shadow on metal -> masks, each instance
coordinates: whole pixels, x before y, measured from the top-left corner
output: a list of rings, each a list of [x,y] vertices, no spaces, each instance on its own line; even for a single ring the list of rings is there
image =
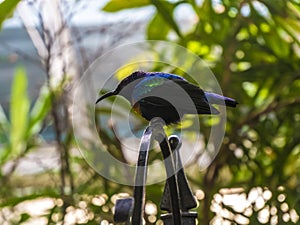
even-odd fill
[[[164,122],[159,118],[154,118],[145,130],[141,141],[138,160],[136,169],[134,193],[134,197],[132,198],[118,199],[115,208],[114,219],[116,223],[124,222],[128,225],[143,225],[143,218],[145,202],[145,190],[147,175],[147,165],[149,152],[151,144],[154,140],[158,141],[163,155],[167,176],[168,177],[165,186],[160,207],[163,210],[168,212],[160,217],[163,221],[164,225],[196,225],[197,212],[189,212],[190,209],[195,208],[197,204],[187,181],[180,157],[179,150],[181,146],[181,142],[177,136],[173,135],[167,138],[163,128]]]

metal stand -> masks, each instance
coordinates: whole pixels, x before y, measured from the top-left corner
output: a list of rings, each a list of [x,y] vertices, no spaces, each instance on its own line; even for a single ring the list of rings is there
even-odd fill
[[[165,225],[196,225],[197,212],[189,212],[189,210],[196,207],[196,201],[188,184],[182,165],[179,152],[181,145],[181,143],[178,137],[173,135],[167,138],[163,128],[164,122],[159,118],[154,118],[146,129],[142,137],[136,171],[134,194],[134,198],[119,199],[116,204],[114,218],[115,222],[125,222],[129,225],[142,225],[145,201],[145,189],[147,174],[147,166],[148,158],[151,142],[154,140],[158,141],[163,154],[166,171],[168,177],[165,186],[161,202],[160,208],[168,212],[168,213],[162,215],[161,218]]]

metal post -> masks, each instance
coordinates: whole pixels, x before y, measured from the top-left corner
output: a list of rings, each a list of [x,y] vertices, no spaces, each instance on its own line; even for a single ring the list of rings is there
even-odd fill
[[[150,147],[152,140],[153,129],[149,125],[143,134],[141,142],[139,151],[139,155],[136,170],[135,178],[134,195],[134,199],[130,198],[120,199],[116,201],[114,220],[117,223],[126,222],[126,224],[139,225],[143,225],[143,216],[145,200],[145,187],[147,175],[147,169],[148,155]],[[130,221],[131,218],[131,223]]]
[[[178,188],[179,192],[180,200],[181,217],[182,225],[196,225],[197,212],[189,212],[189,209],[195,208],[197,204],[187,181],[182,164],[179,152],[180,146],[181,148],[181,143],[178,137],[174,135],[169,137],[169,142],[172,150],[175,154],[176,175]],[[172,204],[170,200],[172,198],[172,194],[170,191],[170,187],[166,181],[166,183],[161,203],[160,208],[169,212],[169,213],[161,215],[164,225],[174,225],[174,219],[175,213],[172,209],[171,204]]]
[[[148,156],[152,138],[152,130],[151,126],[148,126],[145,131],[142,138],[140,148],[138,161],[136,170],[136,174],[134,192],[134,205],[132,219],[132,225],[142,225],[143,223],[143,216],[145,201],[145,189],[147,174],[147,168]]]
[[[167,183],[169,187],[170,193],[171,211],[173,215],[172,219],[173,223],[173,225],[182,225],[181,220],[180,199],[176,174],[174,156],[168,140],[167,140],[163,127],[164,124],[160,118],[157,119],[152,122],[155,124],[155,131],[156,129],[155,138],[159,143],[163,155],[167,176]]]
[[[169,212],[161,216],[162,219],[165,225],[196,225],[197,212],[189,212],[189,209],[196,208],[196,202],[187,181],[182,165],[179,152],[181,146],[181,142],[177,136],[171,136],[167,139],[163,128],[164,122],[159,118],[154,118],[144,132],[141,142],[136,170],[134,192],[134,198],[121,199],[117,201],[114,218],[115,222],[128,222],[125,224],[138,225],[142,225],[145,202],[145,189],[147,174],[147,169],[148,157],[151,144],[154,139],[159,142],[162,152],[166,169],[167,179],[163,194],[160,208]]]

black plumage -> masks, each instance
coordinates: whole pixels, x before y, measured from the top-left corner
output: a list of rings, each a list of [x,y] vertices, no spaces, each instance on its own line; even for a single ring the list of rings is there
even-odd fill
[[[236,107],[237,101],[233,99],[213,93],[203,91],[202,89],[195,85],[190,83],[182,77],[173,74],[158,72],[152,72],[136,71],[121,81],[115,90],[107,93],[99,98],[96,103],[96,104],[103,99],[113,95],[120,95],[126,98],[132,105],[136,112],[142,115],[148,121],[155,117],[159,117],[163,119],[166,124],[175,123],[179,122],[184,114],[218,114],[219,112],[212,104],[225,105],[231,107]]]

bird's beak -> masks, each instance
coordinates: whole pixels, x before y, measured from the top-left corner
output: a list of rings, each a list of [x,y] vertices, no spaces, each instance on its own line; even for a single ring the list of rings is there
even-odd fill
[[[96,104],[102,100],[106,98],[117,94],[113,91],[111,92],[109,92],[105,94],[99,98],[97,100],[95,104]]]

